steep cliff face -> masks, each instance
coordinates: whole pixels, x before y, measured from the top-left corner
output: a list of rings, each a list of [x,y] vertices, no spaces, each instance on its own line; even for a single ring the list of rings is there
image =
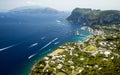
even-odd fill
[[[95,24],[103,24],[116,23],[120,23],[120,11],[114,10],[107,10],[103,11],[99,10],[85,9],[80,8],[76,8],[72,11],[71,15],[67,18],[68,21],[78,24],[92,25]]]

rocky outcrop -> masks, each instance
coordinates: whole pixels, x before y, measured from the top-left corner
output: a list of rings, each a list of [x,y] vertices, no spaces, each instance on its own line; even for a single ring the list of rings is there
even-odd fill
[[[71,15],[67,18],[68,21],[78,24],[90,25],[97,24],[103,24],[116,23],[120,23],[120,11],[114,10],[107,10],[103,11],[99,10],[86,9],[80,8],[76,8],[72,11]]]

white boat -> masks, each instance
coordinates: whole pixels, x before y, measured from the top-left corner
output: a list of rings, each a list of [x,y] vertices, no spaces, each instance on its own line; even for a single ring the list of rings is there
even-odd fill
[[[56,22],[60,23],[61,21],[60,20],[56,20]]]
[[[86,37],[86,35],[82,34],[80,34],[78,30],[76,30],[75,35],[77,36]]]
[[[79,36],[79,32],[80,31],[76,30],[75,35],[78,36]]]

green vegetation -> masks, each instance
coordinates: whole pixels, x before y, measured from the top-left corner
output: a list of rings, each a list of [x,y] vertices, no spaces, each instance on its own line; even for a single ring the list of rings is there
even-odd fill
[[[85,47],[84,50],[88,50],[92,51],[93,49],[93,51],[98,49],[94,46],[90,46],[92,45]]]
[[[80,24],[92,25],[99,24],[112,24],[115,23],[113,24],[117,23],[115,24],[120,23],[120,11],[114,10],[103,10],[105,11],[99,10],[95,10],[84,8],[75,8],[72,12],[72,14],[66,19],[69,21]]]
[[[119,15],[120,13],[120,11],[116,10],[104,10],[106,11],[102,11],[99,13],[99,17],[104,17],[110,15]]]
[[[105,25],[101,26],[97,25],[95,27],[93,26],[94,31],[93,33],[94,35],[87,40],[88,41],[76,43],[74,42],[65,44],[65,45],[59,47],[60,49],[64,49],[64,52],[60,53],[57,55],[52,55],[50,54],[45,57],[41,60],[34,66],[32,70],[31,75],[120,75],[120,31],[115,33],[111,33],[117,30],[119,30],[119,25],[114,25],[114,28],[112,27],[113,25],[109,25],[110,27],[110,31],[109,28],[107,29],[106,30],[107,26]],[[99,30],[99,34],[98,32]]]
[[[120,11],[115,10],[111,10],[99,11],[94,11],[96,10],[93,11],[89,13],[88,12],[89,18],[89,20],[94,20],[106,17],[116,15],[120,15]]]

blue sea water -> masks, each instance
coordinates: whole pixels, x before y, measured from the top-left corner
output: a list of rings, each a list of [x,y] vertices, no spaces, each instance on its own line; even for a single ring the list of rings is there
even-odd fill
[[[26,15],[7,14],[4,14],[0,15],[0,75],[28,75],[28,74],[30,71],[32,66],[41,58],[50,52],[51,52],[59,46],[67,42],[76,41],[76,42],[81,41],[83,41],[87,38],[85,37],[75,36],[75,30],[83,26],[81,25],[75,25],[66,21],[65,19],[68,15],[69,14],[51,15],[40,15],[36,16]],[[89,35],[89,32],[87,30],[79,30],[80,34],[87,35],[85,36]]]

